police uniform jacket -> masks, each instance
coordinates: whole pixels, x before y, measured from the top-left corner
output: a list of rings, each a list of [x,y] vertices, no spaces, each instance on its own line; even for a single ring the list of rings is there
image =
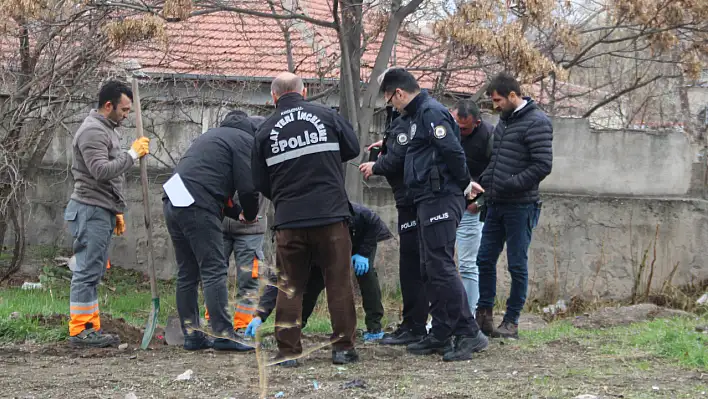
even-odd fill
[[[358,140],[350,123],[331,108],[305,101],[299,93],[288,93],[279,98],[276,110],[261,126],[257,132],[253,149],[252,166],[253,177],[257,190],[273,202],[275,210],[274,228],[303,228],[329,224],[349,217],[349,207],[347,194],[345,190],[343,163],[359,155],[360,150]]]
[[[210,129],[195,139],[180,160],[175,169],[183,181],[185,186],[195,201],[192,206],[202,208],[215,214],[221,218],[225,215],[237,219],[242,207],[245,219],[252,220],[256,218],[258,211],[258,193],[255,189],[250,171],[251,151],[254,137],[245,130],[254,128],[248,117],[236,116],[225,119],[219,127]],[[228,207],[232,202],[231,198],[235,191],[239,191],[240,206]]]
[[[404,181],[404,165],[405,157],[409,142],[409,130],[410,124],[409,119],[405,116],[400,116],[393,120],[384,135],[382,150],[373,167],[373,173],[376,175],[381,175],[385,177],[392,189],[397,207],[413,206],[413,199],[408,193]]]
[[[450,195],[462,195],[470,180],[465,155],[460,143],[460,135],[459,128],[447,108],[431,97],[423,90],[406,106],[405,111],[411,118],[409,134],[410,140],[405,159],[404,175],[405,183],[416,203],[432,198]]]

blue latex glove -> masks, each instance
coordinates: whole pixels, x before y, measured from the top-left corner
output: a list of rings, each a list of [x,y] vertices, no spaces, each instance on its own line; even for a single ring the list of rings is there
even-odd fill
[[[369,262],[368,258],[362,256],[357,254],[352,257],[352,265],[355,271],[355,275],[360,276],[367,273],[369,269]]]
[[[251,337],[255,337],[256,333],[256,331],[260,326],[262,323],[262,321],[260,317],[254,317],[248,325],[245,332],[245,335]]]

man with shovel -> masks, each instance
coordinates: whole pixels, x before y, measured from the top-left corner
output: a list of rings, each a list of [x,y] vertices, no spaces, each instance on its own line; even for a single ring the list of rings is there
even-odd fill
[[[164,185],[163,208],[167,227],[172,240],[178,265],[177,288],[177,307],[183,332],[185,337],[184,348],[188,350],[204,349],[212,346],[216,350],[245,352],[255,349],[238,342],[228,311],[227,277],[228,265],[224,252],[222,233],[222,221],[225,214],[244,223],[256,223],[258,210],[258,194],[254,189],[250,167],[253,136],[244,130],[255,128],[244,111],[231,111],[219,127],[210,129],[195,140],[177,164],[173,175]],[[217,338],[212,343],[200,329],[198,297],[198,287],[201,279],[203,285],[204,295],[210,315],[210,325]],[[240,205],[234,203],[232,199],[234,192],[238,192]]]
[[[142,137],[134,141],[128,151],[121,150],[120,135],[117,129],[130,112],[133,101],[133,91],[124,83],[117,81],[109,81],[101,87],[98,97],[98,109],[92,110],[77,131],[72,142],[73,155],[72,170],[74,188],[64,214],[64,218],[74,239],[73,248],[76,264],[73,271],[70,292],[70,307],[69,340],[73,347],[100,347],[117,346],[120,342],[119,337],[102,333],[99,314],[97,287],[105,271],[112,234],[121,235],[126,231],[123,216],[126,206],[123,189],[124,175],[138,160],[148,154],[149,138]]]

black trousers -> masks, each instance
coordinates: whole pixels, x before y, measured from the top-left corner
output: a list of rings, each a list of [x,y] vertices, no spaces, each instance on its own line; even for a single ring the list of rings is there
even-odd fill
[[[398,207],[398,228],[400,240],[399,251],[399,278],[403,302],[402,327],[411,329],[415,333],[420,335],[425,334],[427,318],[429,313],[429,304],[426,289],[426,282],[422,271],[417,226],[417,212],[415,206],[408,207]]]
[[[381,321],[384,314],[381,291],[377,273],[374,265],[374,261],[376,253],[375,247],[369,259],[369,271],[365,274],[360,276],[356,276],[362,297],[362,303],[365,313],[365,323],[368,331],[377,331],[382,329]],[[303,324],[303,329],[306,324],[315,307],[319,295],[325,287],[323,276],[317,267],[313,265],[303,298],[303,312],[302,316]]]
[[[183,208],[173,207],[168,199],[162,203],[167,228],[173,244],[178,268],[176,294],[176,304],[184,334],[190,333],[187,329],[199,327],[198,287],[201,278],[206,305],[210,314],[210,325],[216,334],[231,332],[233,327],[229,313],[227,282],[228,263],[224,254],[221,221],[218,216],[204,209],[193,206]]]
[[[438,339],[443,340],[453,335],[458,336],[471,336],[476,335],[479,329],[470,311],[466,294],[454,260],[454,254],[456,238],[456,230],[460,222],[465,206],[465,199],[461,196],[443,196],[422,201],[417,204],[418,216],[418,228],[420,244],[421,265],[427,278],[427,290],[428,298],[431,304],[431,313],[433,318],[431,331]]]

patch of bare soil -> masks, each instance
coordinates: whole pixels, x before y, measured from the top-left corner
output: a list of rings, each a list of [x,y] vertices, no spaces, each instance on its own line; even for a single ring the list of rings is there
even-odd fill
[[[465,362],[444,363],[438,355],[420,357],[408,354],[404,348],[359,343],[360,363],[343,366],[332,365],[329,348],[317,351],[306,357],[299,368],[286,369],[277,366],[267,367],[267,398],[308,398],[571,398],[584,394],[610,398],[653,397],[696,397],[708,377],[699,372],[679,368],[641,353],[609,355],[600,351],[602,343],[593,339],[567,340],[561,339],[543,347],[535,347],[525,344],[523,339],[502,344],[494,339],[488,350]],[[138,398],[257,398],[259,393],[259,375],[255,354],[222,354],[211,351],[187,352],[178,347],[164,346],[156,350],[112,350],[102,357],[49,356],[35,347],[0,348],[0,386],[4,386],[2,396],[19,398],[78,397],[124,398],[131,393]],[[304,342],[306,348],[326,340],[327,336],[309,336]],[[188,370],[194,371],[189,379],[179,381],[176,377]],[[276,353],[273,347],[265,351],[267,360]],[[641,359],[642,367],[636,367]]]
[[[598,329],[630,324],[660,318],[666,318],[686,316],[692,316],[692,314],[678,310],[660,307],[653,304],[638,304],[638,305],[615,307],[607,307],[588,315],[578,316],[573,320],[573,324],[576,328],[587,329]]]

